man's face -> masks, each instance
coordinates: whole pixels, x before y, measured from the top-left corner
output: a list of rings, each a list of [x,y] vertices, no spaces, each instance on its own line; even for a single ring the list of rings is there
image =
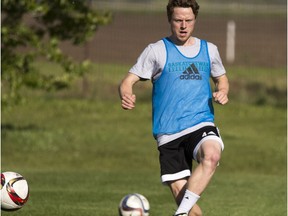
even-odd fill
[[[192,8],[175,7],[172,16],[170,23],[172,35],[172,38],[177,45],[189,45],[188,41],[193,32],[196,19],[194,14]]]

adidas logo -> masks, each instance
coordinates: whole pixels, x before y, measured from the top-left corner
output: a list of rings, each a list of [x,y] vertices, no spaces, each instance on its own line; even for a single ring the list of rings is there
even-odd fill
[[[183,73],[180,77],[181,80],[202,80],[202,77],[199,72],[197,68],[194,63],[190,65]]]
[[[205,131],[202,135],[202,137],[205,137],[209,135],[216,135],[213,131],[209,131],[211,132],[208,132],[208,135]]]

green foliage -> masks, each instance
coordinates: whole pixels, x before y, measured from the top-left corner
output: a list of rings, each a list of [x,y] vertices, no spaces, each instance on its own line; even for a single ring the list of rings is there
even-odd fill
[[[71,81],[76,76],[81,76],[88,70],[89,62],[85,61],[80,63],[76,63],[68,56],[63,54],[59,47],[59,42],[64,40],[69,41],[76,45],[83,43],[96,32],[99,26],[108,24],[111,20],[111,13],[100,13],[89,6],[89,1],[75,0],[66,0],[40,1],[34,0],[30,1],[12,0],[3,0],[1,3],[2,21],[1,32],[1,40],[2,82],[2,105],[6,105],[13,104],[21,99],[20,94],[21,88],[25,86],[50,90],[54,89],[58,90],[67,87]],[[43,58],[61,65],[64,69],[64,73],[53,74],[49,73],[49,75],[40,73],[32,64],[39,57]]]

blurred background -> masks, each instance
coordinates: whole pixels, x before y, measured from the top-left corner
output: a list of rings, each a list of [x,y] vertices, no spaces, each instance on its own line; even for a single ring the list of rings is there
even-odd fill
[[[226,63],[226,47],[227,23],[232,20],[236,22],[236,31],[235,58],[234,65],[262,66],[273,67],[286,66],[287,59],[286,54],[287,42],[286,38],[287,28],[285,17],[287,7],[285,0],[269,1],[262,0],[246,1],[229,1],[222,0],[218,1],[208,0],[204,0],[200,2],[200,10],[196,29],[194,35],[212,42],[218,46],[224,63]],[[137,0],[103,1],[93,0],[91,4],[103,9],[108,9],[114,11],[114,20],[111,24],[101,29],[89,43],[88,50],[82,49],[82,56],[74,56],[81,59],[87,56],[94,61],[125,63],[133,64],[135,59],[148,43],[154,42],[163,37],[170,34],[170,31],[166,16],[166,1],[160,0],[149,0],[143,1]],[[72,50],[65,48],[72,55],[76,53],[80,55],[81,51]],[[101,44],[96,42],[101,40]]]
[[[140,82],[136,87],[137,105],[135,110],[128,112],[121,109],[117,86],[136,61],[138,56],[147,45],[169,35],[170,31],[166,15],[167,0],[72,0],[34,1],[2,0],[1,6],[1,171],[17,171],[26,178],[30,187],[30,197],[24,208],[11,214],[18,216],[57,216],[107,216],[118,215],[118,204],[125,194],[135,192],[145,195],[151,204],[151,216],[163,216],[172,215],[176,207],[169,190],[160,184],[158,154],[151,132],[151,82]],[[199,201],[205,215],[214,216],[287,216],[287,2],[283,0],[199,0],[200,8],[194,36],[214,43],[218,48],[230,82],[229,104],[225,106],[215,105],[216,123],[220,129],[225,145],[221,163],[212,182]],[[3,216],[10,216],[11,212],[0,211]]]

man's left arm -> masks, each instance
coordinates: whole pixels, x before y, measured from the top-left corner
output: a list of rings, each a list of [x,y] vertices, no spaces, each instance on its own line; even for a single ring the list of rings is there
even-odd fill
[[[228,100],[229,86],[229,82],[227,77],[224,73],[224,75],[218,77],[214,77],[212,78],[215,84],[215,92],[213,93],[213,97],[215,102],[220,104],[223,105],[227,104],[229,99]]]

